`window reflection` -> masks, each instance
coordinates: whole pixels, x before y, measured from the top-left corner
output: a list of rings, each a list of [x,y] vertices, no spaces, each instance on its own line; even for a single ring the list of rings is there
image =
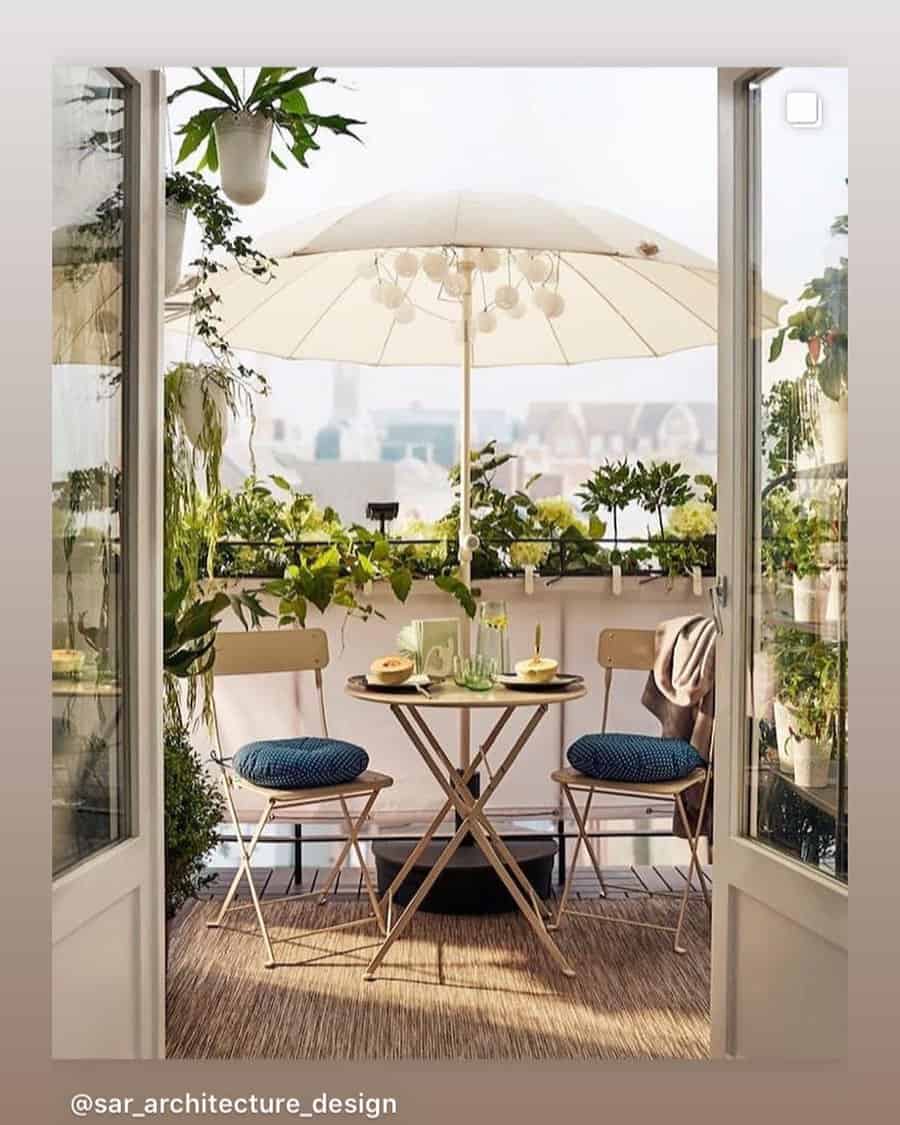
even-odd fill
[[[54,196],[52,286],[53,318],[52,419],[52,487],[53,585],[51,661],[53,786],[53,870],[55,875],[128,834],[128,790],[125,751],[122,608],[124,329],[123,277],[125,262],[124,211],[124,168],[125,89],[119,81],[106,70],[66,67],[54,72]]]

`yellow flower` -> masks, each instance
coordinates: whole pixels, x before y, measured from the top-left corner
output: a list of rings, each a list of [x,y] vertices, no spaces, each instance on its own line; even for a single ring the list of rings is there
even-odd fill
[[[436,543],[424,543],[420,546],[415,546],[411,548],[413,556],[420,561],[429,561],[442,562],[446,559],[447,551],[446,532],[436,524],[417,519],[412,519],[407,522],[401,530],[399,538],[406,540],[441,540]]]
[[[583,535],[587,536],[587,525],[578,518],[571,503],[560,496],[539,499],[535,501],[536,517],[541,527],[547,530],[553,530],[564,531],[571,527],[576,527]]]
[[[550,552],[550,547],[549,543],[531,542],[515,542],[510,547],[510,560],[514,567],[521,568],[528,566],[538,567],[546,561]]]
[[[708,502],[696,500],[692,500],[671,511],[668,523],[668,530],[672,535],[685,539],[697,539],[715,534],[716,528],[716,512]]]

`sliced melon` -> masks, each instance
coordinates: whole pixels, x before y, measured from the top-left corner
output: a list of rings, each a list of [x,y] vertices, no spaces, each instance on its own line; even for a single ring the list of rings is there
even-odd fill
[[[515,665],[516,674],[520,679],[537,683],[546,682],[552,680],[556,674],[559,662],[550,658],[533,656],[526,660],[518,661]]]
[[[414,670],[414,662],[406,657],[398,654],[386,656],[373,661],[370,667],[370,677],[384,684],[400,684],[406,681],[412,674]]]

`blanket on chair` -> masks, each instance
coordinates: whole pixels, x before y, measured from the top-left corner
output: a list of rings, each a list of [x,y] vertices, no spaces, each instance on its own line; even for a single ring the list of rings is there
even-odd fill
[[[700,615],[693,615],[662,621],[655,630],[655,661],[642,694],[642,703],[662,724],[661,736],[687,740],[705,760],[710,758],[715,708],[715,652],[716,630],[714,620]],[[699,811],[702,787],[696,786],[686,792],[684,802],[689,821],[695,826]],[[701,832],[712,844],[712,792],[711,787]],[[673,821],[673,834],[683,837],[685,832],[676,811]]]

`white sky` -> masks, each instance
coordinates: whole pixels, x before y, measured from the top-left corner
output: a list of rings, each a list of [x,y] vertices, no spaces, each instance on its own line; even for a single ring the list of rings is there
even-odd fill
[[[272,166],[267,194],[256,206],[238,209],[248,233],[263,234],[330,206],[355,205],[389,191],[434,191],[452,189],[529,191],[553,199],[591,203],[621,213],[716,258],[716,75],[712,69],[324,68],[339,77],[339,85],[314,87],[309,98],[313,110],[362,118],[365,144],[324,134],[321,152],[311,154],[309,171],[293,165],[286,174]],[[765,286],[790,299],[835,250],[826,234],[834,214],[845,209],[847,82],[843,70],[790,70],[775,76],[767,88],[765,139]],[[509,408],[512,387],[519,403],[548,398],[605,401],[715,399],[715,349],[702,349],[656,360],[611,361],[564,369],[528,368],[475,372],[475,408]],[[314,425],[326,421],[330,406],[330,365],[262,361],[274,384],[272,412]],[[450,370],[372,369],[364,379],[366,407],[403,405],[424,397],[431,406],[452,407],[458,403],[458,380]],[[783,94],[788,89],[816,89],[826,110],[821,130],[796,130],[783,124]],[[170,109],[175,129],[199,103],[183,98]],[[166,72],[170,90],[193,81],[192,72],[178,69]],[[248,68],[246,82],[252,84],[256,69]]]

